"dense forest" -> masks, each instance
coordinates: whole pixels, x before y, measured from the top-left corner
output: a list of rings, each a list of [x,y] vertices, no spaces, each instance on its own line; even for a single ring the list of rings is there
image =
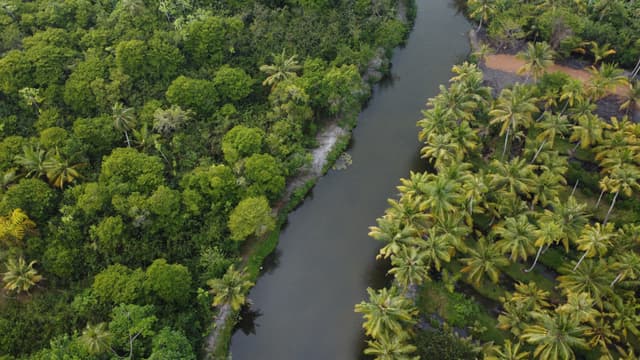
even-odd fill
[[[546,359],[637,359],[640,352],[640,306],[637,302],[640,274],[640,125],[632,120],[640,111],[640,86],[636,78],[640,61],[640,4],[633,1],[550,1],[468,0],[465,12],[478,23],[472,34],[476,51],[468,62],[452,67],[453,77],[428,104],[419,123],[420,153],[429,168],[400,180],[398,197],[389,200],[389,207],[368,234],[383,244],[377,258],[390,259],[393,284],[386,288],[367,290],[369,298],[354,307],[364,318],[363,327],[368,338],[365,353],[377,359]],[[500,89],[490,88],[483,72],[491,52],[501,52],[523,62],[518,75],[493,77]],[[556,60],[589,67],[583,78],[573,78],[569,73],[547,71]]]
[[[387,57],[407,34],[407,27],[397,16],[397,1],[295,0],[146,0],[99,1],[9,0],[0,2],[0,276],[3,289],[0,301],[0,359],[104,359],[108,358],[191,359],[198,357],[217,305],[228,303],[238,308],[252,280],[242,269],[243,243],[267,235],[275,226],[272,210],[282,197],[287,181],[309,166],[308,150],[315,145],[315,135],[326,121],[352,120],[369,92],[369,82],[378,80],[388,64]]]

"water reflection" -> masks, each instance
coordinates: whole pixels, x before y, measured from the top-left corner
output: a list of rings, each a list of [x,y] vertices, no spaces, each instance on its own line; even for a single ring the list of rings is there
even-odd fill
[[[257,324],[256,319],[262,316],[262,312],[258,309],[252,309],[250,300],[247,305],[243,306],[240,312],[239,316],[239,320],[235,327],[234,331],[241,330],[245,335],[249,335],[256,334],[256,328],[260,326]]]

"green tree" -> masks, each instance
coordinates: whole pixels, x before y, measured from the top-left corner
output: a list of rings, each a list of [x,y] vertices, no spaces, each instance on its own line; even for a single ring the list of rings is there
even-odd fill
[[[36,232],[36,225],[22,209],[16,208],[11,211],[11,213],[6,216],[0,216],[0,242],[7,247],[22,247],[25,237]]]
[[[179,264],[168,264],[165,259],[156,259],[146,270],[146,278],[144,282],[144,287],[164,301],[178,306],[185,305],[189,300],[191,296],[191,275],[187,267]]]
[[[372,355],[377,360],[415,360],[420,357],[410,355],[416,351],[416,347],[408,342],[408,336],[404,333],[394,333],[389,335],[384,335],[372,341],[367,341],[368,346],[364,351],[364,355]]]
[[[169,135],[181,127],[189,121],[191,116],[191,112],[187,110],[184,110],[179,106],[174,105],[167,109],[157,109],[154,113],[153,130],[165,136]]]
[[[241,241],[252,235],[258,236],[262,236],[272,231],[275,227],[275,221],[271,213],[271,208],[269,207],[268,200],[263,196],[258,197],[249,197],[241,201],[230,214],[228,224],[231,234],[231,239],[235,241]]]
[[[86,327],[83,331],[79,339],[80,342],[90,354],[94,354],[99,355],[111,350],[112,336],[111,332],[108,331],[107,323],[103,322],[96,325],[94,325],[87,323]]]
[[[109,324],[109,330],[113,335],[113,342],[114,346],[127,352],[129,359],[133,359],[134,351],[137,345],[136,340],[141,337],[149,338],[155,335],[154,326],[158,319],[154,314],[154,307],[150,305],[143,306],[130,304],[121,304],[112,310],[111,315],[111,320]]]
[[[502,238],[495,243],[496,248],[503,253],[510,252],[510,260],[515,262],[519,258],[526,261],[529,255],[534,252],[535,233],[538,227],[530,223],[526,215],[521,215],[516,218],[511,217],[507,218],[500,224],[494,227],[493,231]]]
[[[167,327],[165,327],[155,335],[152,341],[152,347],[151,354],[147,360],[183,359],[184,360],[195,360],[196,358],[192,345],[187,337],[182,332],[173,330]]]
[[[496,124],[501,124],[500,132],[500,136],[505,136],[505,139],[502,157],[505,155],[510,135],[516,136],[521,127],[529,127],[532,121],[532,113],[539,111],[535,104],[536,99],[532,97],[526,87],[517,84],[511,89],[504,89],[501,93],[496,102],[493,109],[489,113],[491,125]]]
[[[263,144],[264,136],[264,132],[257,128],[249,128],[239,124],[227,132],[222,139],[222,149],[226,162],[232,165],[241,159],[260,152]]]
[[[260,66],[260,71],[265,73],[267,77],[262,83],[262,85],[275,87],[279,83],[287,79],[298,76],[296,72],[302,68],[297,61],[297,55],[294,55],[287,57],[285,48],[280,54],[272,54],[273,64]]]
[[[275,158],[268,154],[254,154],[244,160],[244,170],[243,174],[248,184],[248,194],[251,196],[258,196],[265,195],[268,199],[273,201],[278,198],[285,188],[285,180],[280,163]]]
[[[252,88],[254,81],[245,71],[239,68],[233,68],[227,65],[224,65],[216,71],[213,83],[221,97],[225,98],[231,101],[238,101],[245,98],[252,92]]]
[[[391,255],[391,263],[392,267],[387,273],[394,275],[395,279],[398,283],[405,291],[414,285],[419,285],[426,281],[430,280],[429,273],[429,265],[425,253],[412,246],[402,246],[397,255]]]
[[[612,224],[603,225],[599,223],[595,223],[595,225],[587,224],[584,228],[580,236],[576,241],[578,250],[585,251],[575,266],[573,270],[576,270],[587,256],[592,257],[598,255],[603,256],[609,249],[613,245],[612,240],[614,234],[613,232],[614,228]]]
[[[120,304],[135,303],[143,297],[144,293],[145,273],[140,269],[133,270],[121,264],[113,264],[95,275],[91,289],[93,294],[101,303]]]

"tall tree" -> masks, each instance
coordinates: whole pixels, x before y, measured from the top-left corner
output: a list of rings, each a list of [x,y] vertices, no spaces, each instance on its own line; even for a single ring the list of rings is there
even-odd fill
[[[399,294],[396,287],[386,288],[376,291],[371,288],[366,289],[370,300],[367,302],[363,301],[355,306],[355,312],[362,313],[365,320],[363,325],[366,335],[379,339],[386,335],[400,334],[416,322],[415,317],[417,311],[413,306],[410,300],[403,295]]]
[[[229,304],[234,311],[238,311],[246,301],[245,294],[254,284],[250,281],[249,281],[244,273],[236,270],[232,264],[221,279],[212,279],[206,282],[214,295],[213,306],[219,306],[225,304]]]
[[[503,159],[506,153],[508,142],[511,135],[515,136],[519,131],[521,127],[529,127],[532,121],[532,114],[539,111],[535,104],[536,99],[532,96],[527,88],[517,83],[512,89],[503,89],[493,108],[489,113],[491,125],[496,124],[501,124],[500,132],[500,136],[505,136],[504,145],[502,155]]]
[[[2,274],[2,278],[4,283],[4,289],[13,292],[21,293],[22,292],[27,292],[34,286],[44,278],[32,267],[37,261],[32,261],[27,263],[23,257],[17,259],[13,258],[9,258],[5,264],[7,271]]]
[[[287,57],[285,48],[280,54],[272,54],[273,64],[260,66],[260,70],[269,76],[263,81],[262,85],[269,85],[273,87],[279,83],[289,78],[297,76],[296,72],[302,68],[298,63],[297,59],[297,55],[294,55]]]
[[[493,244],[488,244],[485,238],[480,238],[476,244],[476,248],[469,248],[468,253],[469,257],[460,259],[466,266],[462,268],[461,272],[468,274],[469,279],[479,286],[480,286],[485,275],[487,275],[492,282],[497,283],[500,273],[499,267],[508,265],[509,261],[505,258]]]
[[[533,43],[529,42],[525,51],[518,54],[518,58],[525,61],[525,64],[516,72],[521,75],[527,73],[527,81],[529,76],[532,76],[535,81],[536,81],[545,73],[547,68],[553,64],[554,51],[551,48],[546,42],[539,42]]]
[[[127,146],[131,147],[130,146],[130,141],[128,131],[132,130],[135,127],[136,123],[134,115],[133,108],[126,107],[120,102],[116,102],[112,108],[112,114],[113,124],[115,129],[124,133],[126,138]]]
[[[536,346],[533,354],[536,358],[548,360],[571,360],[575,359],[574,348],[586,348],[587,344],[583,337],[586,327],[580,324],[576,319],[563,314],[534,313],[533,316],[537,324],[526,327],[521,337],[525,341]]]

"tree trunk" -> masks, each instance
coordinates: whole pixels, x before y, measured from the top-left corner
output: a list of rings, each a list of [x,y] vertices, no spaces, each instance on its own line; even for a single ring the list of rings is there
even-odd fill
[[[623,274],[621,271],[612,282],[611,281],[610,287],[612,287],[619,281]]]
[[[545,139],[539,147],[534,156],[532,160],[531,159],[531,164],[533,164],[540,153],[544,145],[546,144],[547,140]]]
[[[130,148],[130,141],[127,131],[124,131],[125,136],[128,148],[129,146]]]
[[[542,244],[539,248],[533,263],[531,267],[529,269],[525,269],[524,272],[527,273],[533,270],[535,267],[538,261],[539,257],[541,254],[544,246]]]
[[[580,258],[578,262],[573,269],[574,273],[576,270],[584,259],[588,253],[588,251],[585,251],[581,258]]]
[[[581,141],[578,141],[578,144],[577,142],[575,146],[572,151],[573,152],[575,152],[580,145],[581,143]]]
[[[560,111],[560,115],[564,114],[564,113],[566,110],[569,104],[569,99],[567,99],[565,103],[561,112]]]
[[[595,209],[597,209],[598,208],[604,193],[604,190],[601,190],[601,192],[597,201],[596,206],[595,204]]]
[[[612,211],[614,207],[616,201],[619,194],[619,192],[618,190],[615,194],[611,204],[609,208],[603,223],[603,225],[606,225],[608,221],[610,214]]]
[[[505,135],[505,140],[503,149],[502,158],[504,161],[504,155],[505,157],[508,141],[508,139],[510,131],[510,126],[507,130],[506,137]]]
[[[579,180],[576,180],[576,183],[575,183],[571,193],[570,196],[571,197],[573,197],[577,187],[579,183]]]
[[[632,72],[631,76],[631,80],[633,80],[637,75],[640,71],[640,58],[639,58],[637,63]]]
[[[479,32],[483,24],[483,18],[481,17],[479,24],[476,30],[476,33]]]

